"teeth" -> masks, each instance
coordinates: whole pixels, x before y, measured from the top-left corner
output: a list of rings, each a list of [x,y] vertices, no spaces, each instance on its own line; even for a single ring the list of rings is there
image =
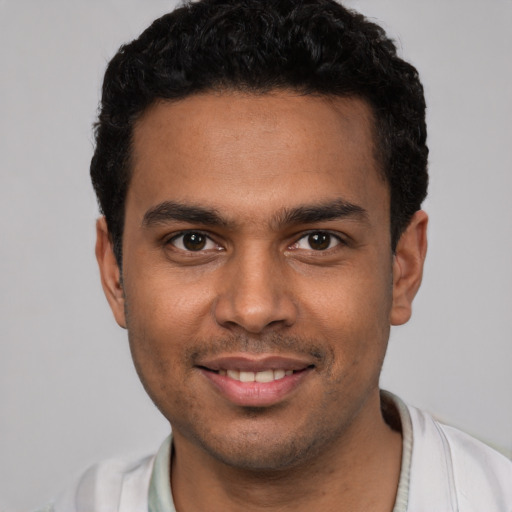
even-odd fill
[[[267,371],[262,371],[255,374],[255,381],[263,383],[270,382],[274,380],[274,371],[272,370],[265,370]]]
[[[274,370],[274,379],[277,380],[284,378],[285,374],[286,374],[285,370]]]
[[[240,371],[239,376],[239,380],[242,382],[254,382],[255,378],[255,373],[253,372]]]
[[[254,382],[265,383],[280,379],[293,374],[292,370],[277,369],[275,370],[270,369],[258,372],[243,371],[235,370],[221,370],[218,371],[219,375],[228,377],[241,382]]]

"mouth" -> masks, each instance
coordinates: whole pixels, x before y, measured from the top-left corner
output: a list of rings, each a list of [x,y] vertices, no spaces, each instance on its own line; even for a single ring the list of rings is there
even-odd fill
[[[281,379],[288,375],[293,375],[293,370],[275,369],[269,369],[262,371],[256,372],[236,370],[219,370],[218,375],[227,376],[232,379],[242,382],[255,382],[266,383]]]
[[[213,372],[221,376],[229,378],[240,382],[247,383],[255,382],[262,383],[267,383],[282,379],[286,377],[302,371],[313,366],[309,366],[301,370],[272,369],[271,368],[261,371],[245,371],[238,369],[221,369],[217,371],[206,368],[202,368],[203,370]]]
[[[262,407],[274,405],[289,397],[299,386],[315,369],[315,365],[308,361],[301,359],[272,356],[255,358],[244,355],[240,356],[227,356],[204,362],[196,366],[216,391],[225,399],[235,405],[246,407]]]

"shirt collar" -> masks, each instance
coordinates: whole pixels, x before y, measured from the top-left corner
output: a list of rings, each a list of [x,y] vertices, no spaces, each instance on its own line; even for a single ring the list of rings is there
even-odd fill
[[[170,486],[170,463],[172,455],[172,435],[170,435],[162,444],[157,453],[155,459],[150,481],[148,500],[148,512],[176,512],[175,509]]]

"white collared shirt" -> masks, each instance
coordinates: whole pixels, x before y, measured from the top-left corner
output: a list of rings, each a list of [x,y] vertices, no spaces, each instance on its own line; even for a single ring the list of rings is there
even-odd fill
[[[395,414],[396,418],[388,418],[390,424],[400,422],[403,444],[401,469],[396,500],[393,512],[512,512],[512,461],[471,437],[456,429],[440,424],[427,413],[406,405],[397,396],[382,391],[383,410],[389,415]],[[170,483],[170,462],[172,454],[172,439],[170,435],[161,446],[156,455],[133,462],[121,459],[107,461],[92,467],[82,476],[77,485],[53,505],[41,510],[45,512],[175,512]]]

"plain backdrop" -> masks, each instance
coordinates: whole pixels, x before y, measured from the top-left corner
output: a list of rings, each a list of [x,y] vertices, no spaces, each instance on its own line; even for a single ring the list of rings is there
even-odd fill
[[[90,126],[94,122],[104,68],[121,43],[131,40],[156,17],[169,10],[175,2],[159,0],[0,0],[0,301],[0,510],[28,510],[44,503],[91,463],[117,454],[154,452],[168,432],[167,424],[144,393],[133,368],[124,331],[115,325],[101,290],[93,253],[95,220],[98,212],[87,172],[93,146]],[[431,187],[425,207],[431,216],[429,252],[423,287],[416,301],[413,319],[408,325],[393,330],[382,384],[408,401],[512,455],[512,127],[512,0],[349,0],[348,4],[381,23],[397,42],[401,54],[414,63],[423,77],[428,105]]]

